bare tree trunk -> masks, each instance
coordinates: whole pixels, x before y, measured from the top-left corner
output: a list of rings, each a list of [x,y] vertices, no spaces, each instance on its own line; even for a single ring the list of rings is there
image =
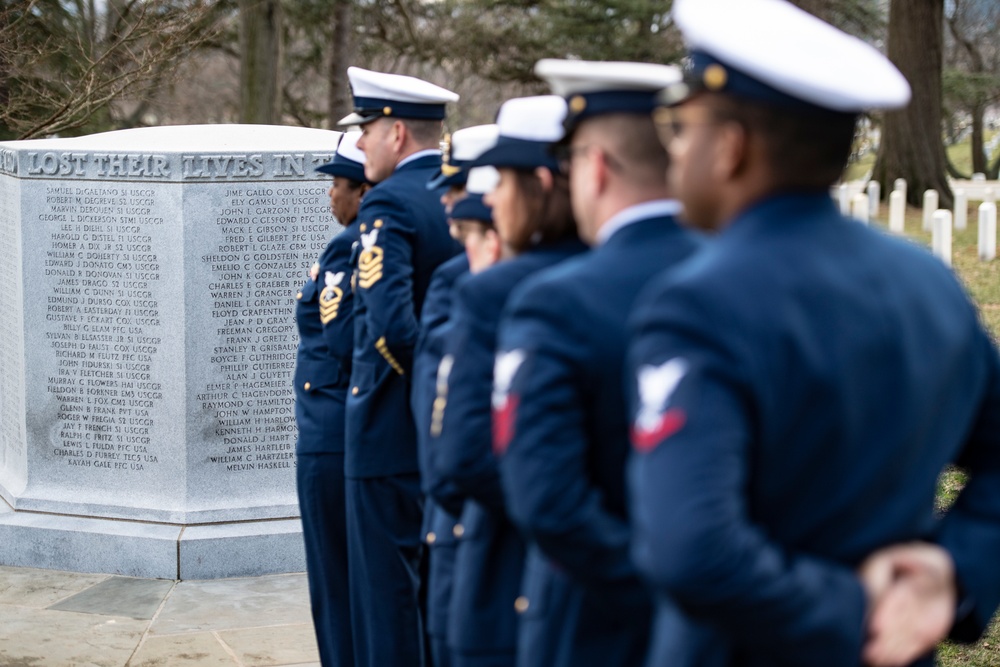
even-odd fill
[[[987,161],[984,148],[984,105],[976,103],[970,111],[972,119],[971,143],[970,147],[972,156],[972,173],[986,173],[987,169]]]
[[[942,137],[942,85],[944,0],[891,0],[888,36],[888,56],[909,81],[913,94],[910,104],[904,109],[886,113],[879,153],[872,178],[884,184],[892,184],[896,178],[906,178],[909,204],[921,206],[923,193],[927,188],[939,191],[941,208],[952,208],[952,193],[946,177],[946,159]]]
[[[334,128],[338,120],[348,114],[352,108],[352,101],[347,74],[347,69],[354,57],[352,16],[353,0],[335,0],[331,17],[331,41],[329,69],[328,119],[330,128]]]
[[[282,29],[280,4],[278,0],[239,0],[241,57],[240,78],[241,100],[240,118],[242,123],[271,124],[280,124],[282,102],[282,90],[280,78],[280,66],[282,54]]]

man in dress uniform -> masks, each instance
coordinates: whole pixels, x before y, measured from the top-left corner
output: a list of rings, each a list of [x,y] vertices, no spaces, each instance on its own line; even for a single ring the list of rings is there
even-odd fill
[[[580,235],[594,250],[526,281],[511,297],[499,333],[494,405],[502,478],[510,516],[530,542],[522,595],[515,604],[521,615],[520,667],[632,666],[642,663],[649,637],[652,602],[628,556],[630,532],[625,492],[625,464],[629,450],[629,423],[622,379],[627,340],[626,317],[637,294],[653,276],[690,256],[701,244],[692,232],[682,229],[673,218],[681,209],[664,184],[668,156],[659,144],[651,115],[660,89],[681,79],[678,68],[651,64],[540,60],[535,73],[567,100],[566,136],[557,148],[569,173],[572,204]]]
[[[365,174],[376,186],[366,195],[358,215],[360,240],[354,257],[355,330],[350,392],[347,397],[345,462],[352,624],[356,664],[365,667],[423,664],[423,625],[418,605],[420,537],[422,511],[416,433],[410,406],[410,381],[420,313],[432,272],[460,250],[449,234],[440,200],[443,190],[427,190],[426,184],[441,168],[439,144],[446,103],[457,101],[457,94],[416,78],[348,68],[355,110],[339,124],[363,129],[357,146],[366,155]]]
[[[456,540],[454,532],[458,511],[453,515],[442,508],[430,498],[430,487],[434,482],[433,450],[430,446],[432,404],[436,394],[437,372],[442,355],[452,301],[454,282],[469,271],[469,262],[465,253],[461,253],[436,268],[427,291],[421,318],[420,334],[414,358],[411,404],[416,425],[420,456],[420,467],[425,498],[422,534],[426,550],[427,581],[425,585],[426,627],[433,667],[446,667],[450,664],[447,643],[448,612],[451,596]],[[470,162],[495,144],[498,133],[497,125],[483,125],[460,129],[449,140],[439,173],[426,186],[432,190],[447,188],[442,198],[446,213],[450,213],[454,205],[464,197]]]
[[[685,81],[664,93],[675,108],[658,113],[671,156],[671,182],[691,223],[720,233],[698,258],[654,284],[633,313],[628,384],[634,391],[634,461],[630,468],[635,558],[661,602],[650,665],[667,664],[681,635],[673,632],[678,613],[717,632],[717,638],[693,664],[826,666],[933,664],[933,646],[949,632],[955,639],[972,640],[987,626],[1000,597],[1000,360],[956,276],[930,253],[839,215],[828,194],[850,155],[857,114],[865,109],[898,108],[909,102],[909,84],[878,51],[785,2],[770,0],[677,0],[673,14],[691,50]],[[967,468],[971,480],[945,518],[934,516],[935,480],[950,461]]]

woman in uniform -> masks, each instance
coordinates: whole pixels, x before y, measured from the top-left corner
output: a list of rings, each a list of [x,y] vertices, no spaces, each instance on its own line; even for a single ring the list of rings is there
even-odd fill
[[[455,496],[464,501],[461,522],[454,527],[458,542],[448,635],[453,667],[514,667],[516,651],[518,615],[514,604],[520,593],[525,547],[515,528],[506,518],[497,462],[492,445],[491,410],[497,325],[509,294],[529,276],[581,252],[586,247],[578,240],[570,206],[568,182],[546,147],[561,138],[566,108],[562,97],[547,96],[511,99],[502,106],[498,118],[500,136],[496,145],[474,161],[474,165],[495,167],[500,175],[495,189],[485,196],[500,242],[500,261],[460,281],[456,289],[449,333],[439,371],[438,392],[430,433],[437,438],[435,464],[444,483],[435,489],[442,506],[456,506]],[[463,216],[458,203],[452,217]]]
[[[350,377],[353,336],[350,258],[359,235],[355,220],[362,197],[370,186],[364,177],[364,155],[355,147],[359,132],[343,134],[334,159],[316,170],[334,176],[329,192],[332,213],[344,228],[328,244],[297,296],[296,316],[300,338],[295,372],[296,416],[299,432],[297,447],[297,483],[306,553],[311,606],[321,660],[324,667],[354,667],[350,625],[344,479],[344,407]]]

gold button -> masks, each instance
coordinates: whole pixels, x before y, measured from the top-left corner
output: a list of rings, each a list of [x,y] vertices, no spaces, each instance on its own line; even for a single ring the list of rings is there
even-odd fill
[[[304,389],[307,391],[311,389],[311,383],[309,382],[305,382],[304,385]]]
[[[579,114],[586,108],[587,104],[586,99],[579,95],[577,95],[572,97],[569,101],[569,107],[571,111],[575,114]]]
[[[365,232],[367,228],[366,225],[367,224],[362,223],[360,226],[360,230],[361,232]]]
[[[297,293],[296,297],[297,299],[301,299],[303,297],[303,293],[301,291]]]
[[[456,524],[453,528],[453,535],[457,538],[461,538],[464,534],[464,526],[460,524]]]
[[[377,228],[381,228],[383,225],[383,220],[381,219],[377,219],[374,223],[374,227]]]
[[[352,395],[358,395],[359,391],[359,387],[356,386],[352,388]]]
[[[425,540],[427,544],[434,544],[436,540],[436,534],[433,532],[428,532],[426,536]]]
[[[386,116],[390,116],[392,113],[392,108],[389,106],[385,106],[383,109],[383,114]]]
[[[445,398],[439,396],[435,400],[433,404],[433,408],[439,411],[443,411],[445,409],[447,402]]]
[[[523,613],[530,607],[530,602],[528,598],[524,596],[520,596],[515,600],[514,607],[517,613]]]

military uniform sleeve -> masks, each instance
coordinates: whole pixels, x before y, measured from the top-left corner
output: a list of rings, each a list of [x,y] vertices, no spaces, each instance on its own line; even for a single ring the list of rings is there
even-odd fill
[[[984,334],[982,338],[984,365],[987,369],[986,388],[977,419],[958,463],[969,473],[969,481],[943,520],[938,542],[951,553],[954,560],[961,597],[957,620],[951,636],[960,641],[975,641],[986,629],[1000,601],[1000,570],[997,566],[997,556],[1000,552],[1000,356]]]
[[[743,346],[738,327],[726,320],[728,310],[720,300],[674,288],[636,310],[626,380],[632,394],[634,455],[629,467],[634,533],[633,558],[658,593],[669,595],[693,616],[709,619],[740,647],[759,653],[780,652],[782,663],[832,667],[859,663],[864,635],[866,596],[854,572],[839,564],[784,549],[752,522],[745,492],[751,482],[750,455],[754,437],[754,395],[750,379],[762,371],[751,367],[754,359]]]
[[[435,498],[443,504],[448,501],[440,495],[452,489],[463,497],[472,498],[495,512],[503,512],[504,507],[498,467],[492,449],[491,424],[491,400],[495,343],[495,316],[480,312],[477,306],[483,305],[473,281],[463,281],[456,290],[449,335],[445,343],[445,363],[449,367],[445,377],[439,377],[441,388],[436,399],[435,412],[438,421],[432,420],[432,441],[435,451],[436,474],[445,482],[436,489]]]
[[[601,494],[589,481],[585,403],[582,395],[587,379],[584,372],[588,360],[584,317],[569,318],[566,313],[581,312],[564,295],[552,296],[543,284],[528,282],[511,297],[499,335],[496,381],[498,397],[494,404],[497,427],[495,447],[502,452],[501,470],[509,511],[514,523],[551,559],[577,579],[622,596],[644,595],[629,555],[629,527],[623,519],[605,510]]]
[[[356,241],[356,230],[348,229],[332,241],[333,247],[331,253],[323,258],[317,280],[320,291],[319,303],[324,339],[332,356],[338,360],[345,373],[349,376],[353,349],[354,324],[353,303],[354,293],[351,285],[352,257],[353,245]]]
[[[415,233],[401,203],[384,196],[365,199],[358,217],[366,221],[360,227],[360,251],[357,262],[356,289],[363,297],[366,306],[365,323],[378,351],[393,370],[400,375],[408,375],[412,367],[413,355],[419,332],[415,309],[413,279],[413,257]]]

